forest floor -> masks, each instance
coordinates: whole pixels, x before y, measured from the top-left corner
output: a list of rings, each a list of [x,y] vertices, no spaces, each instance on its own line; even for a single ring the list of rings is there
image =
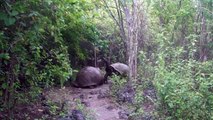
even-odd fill
[[[70,113],[73,109],[79,109],[77,105],[82,104],[84,109],[83,113],[84,112],[86,111],[88,116],[91,118],[89,119],[102,120],[124,120],[125,118],[125,116],[120,115],[124,109],[124,108],[115,102],[113,98],[109,96],[109,86],[105,84],[104,85],[91,89],[84,89],[78,88],[68,87],[61,89],[54,88],[46,92],[45,95],[48,99],[53,101],[54,102],[58,103],[63,102],[61,103],[66,102],[67,108],[67,109]]]
[[[19,104],[15,106],[13,114],[15,119],[18,120],[26,119],[27,120],[36,119],[41,120],[45,119],[46,120],[73,120],[73,115],[76,120],[129,120],[132,113],[135,113],[134,108],[132,112],[131,108],[126,103],[120,102],[114,97],[110,93],[109,88],[109,84],[105,84],[92,89],[86,89],[70,87],[58,88],[60,87],[54,87],[47,90],[43,91],[42,95],[39,96],[39,100],[35,102],[29,102],[29,104]],[[139,115],[141,117],[132,119],[130,120],[154,120],[153,114],[155,107],[153,101],[147,99],[140,105],[138,105],[138,108],[142,108],[143,113]],[[155,95],[155,91],[153,88],[149,88],[140,93],[142,94],[140,95],[152,97],[150,98],[153,99]],[[0,120],[7,116],[4,112],[0,113]],[[145,99],[148,97],[144,97]]]
[[[71,115],[72,110],[76,109],[80,109],[79,108],[83,110],[83,113],[87,112],[87,119],[98,120],[127,120],[129,116],[129,107],[126,106],[128,105],[122,104],[118,104],[118,102],[116,102],[115,98],[111,96],[109,91],[109,87],[108,83],[103,85],[92,89],[85,89],[69,87],[61,88],[63,89],[54,88],[45,92],[45,96],[50,100],[57,103],[66,103],[66,106],[69,113],[67,114]],[[152,116],[148,116],[146,115],[152,113],[154,109],[154,105],[152,102],[148,101],[143,103],[142,107],[144,112],[145,112],[143,118],[145,120],[152,120],[153,118]],[[150,92],[150,90],[145,90],[143,94],[148,95]],[[77,119],[81,120],[81,117]],[[64,120],[66,119],[62,119],[60,120]],[[153,92],[152,89],[151,92]]]

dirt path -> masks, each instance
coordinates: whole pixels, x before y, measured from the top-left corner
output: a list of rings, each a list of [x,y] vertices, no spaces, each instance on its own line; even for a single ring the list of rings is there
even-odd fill
[[[122,110],[118,107],[120,106],[115,105],[111,99],[109,98],[108,87],[109,86],[105,85],[91,90],[83,90],[83,94],[84,93],[87,95],[85,99],[84,100],[88,102],[88,107],[86,107],[90,110],[92,110],[95,115],[95,118],[98,120],[120,120],[119,117],[118,112]]]
[[[124,118],[122,119],[121,117],[123,116],[119,116],[119,112],[123,111],[122,110],[121,107],[116,104],[109,96],[109,86],[107,85],[103,85],[93,89],[85,89],[68,87],[63,89],[57,89],[55,88],[50,90],[46,93],[45,93],[48,98],[54,102],[58,102],[60,103],[65,102],[67,103],[68,111],[74,109],[75,109],[75,102],[73,101],[80,100],[82,104],[85,104],[87,110],[91,111],[93,115],[96,120],[124,120]]]

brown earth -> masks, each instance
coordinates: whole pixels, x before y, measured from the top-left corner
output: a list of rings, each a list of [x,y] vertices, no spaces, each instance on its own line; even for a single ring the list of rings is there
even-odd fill
[[[46,92],[45,93],[48,99],[53,100],[51,101],[60,103],[64,102],[67,102],[68,104],[68,111],[73,110],[71,109],[76,109],[75,101],[78,100],[80,100],[82,104],[84,104],[86,109],[89,111],[96,120],[124,120],[120,118],[119,117],[119,112],[122,111],[122,107],[117,104],[113,101],[109,95],[109,86],[105,84],[96,88],[90,89],[85,89],[69,87],[61,89],[52,89]]]
[[[28,120],[41,119],[50,120],[59,119],[60,114],[65,108],[68,112],[67,115],[71,115],[73,109],[74,110],[81,109],[85,115],[86,112],[87,120],[126,120],[128,119],[128,115],[129,109],[123,104],[118,104],[115,99],[116,98],[111,97],[110,93],[109,92],[109,84],[105,84],[92,89],[86,89],[69,87],[59,88],[55,87],[44,91],[37,101],[32,103],[28,102],[30,104],[20,104],[15,106],[13,113],[15,120],[21,120],[23,119]],[[152,97],[144,101],[142,105],[138,107],[142,107],[144,112],[144,116],[139,116],[141,117],[136,119],[139,120],[153,120],[152,113],[154,109],[154,105],[152,99],[155,95],[151,95],[154,94],[153,89],[149,89],[142,91],[144,92],[140,95],[146,96],[144,98],[146,99],[148,95],[148,97]],[[57,105],[57,108],[55,112],[51,112],[51,107],[55,106],[48,103],[50,101],[56,105]],[[5,112],[0,112],[0,119],[4,119],[5,118],[9,115]],[[69,120],[67,119],[60,119],[63,120]]]

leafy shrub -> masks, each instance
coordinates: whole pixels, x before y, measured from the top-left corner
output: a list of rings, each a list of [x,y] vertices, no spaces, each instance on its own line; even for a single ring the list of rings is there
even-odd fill
[[[41,87],[47,87],[58,83],[62,86],[64,82],[68,79],[72,72],[72,70],[69,64],[70,62],[68,56],[67,47],[63,41],[62,36],[60,32],[61,28],[60,20],[55,18],[64,15],[57,12],[52,9],[53,5],[55,5],[44,1],[37,0],[35,1],[5,1],[1,2],[0,13],[1,18],[3,17],[4,20],[0,19],[0,45],[0,87],[1,85],[0,92],[1,95],[0,100],[0,106],[9,110],[8,114],[12,114],[12,111],[11,111],[17,100],[27,101],[26,99],[30,98],[34,99],[36,95],[41,91]],[[26,91],[26,88],[33,91],[28,92],[31,97],[19,95],[20,91]]]
[[[111,94],[114,96],[116,96],[120,90],[124,88],[127,82],[127,79],[123,78],[120,76],[114,74],[110,77],[111,83],[112,81],[110,88]]]
[[[95,118],[94,113],[92,113],[96,111],[86,109],[84,103],[83,105],[80,99],[76,99],[75,101],[76,105],[76,109],[82,111],[85,116],[86,120],[94,120]]]
[[[171,64],[166,67],[159,65],[156,69],[155,84],[157,91],[158,96],[160,101],[159,102],[159,110],[161,114],[166,116],[170,119],[202,119],[200,118],[207,120],[212,119],[213,113],[213,96],[212,92],[213,84],[213,63],[212,61],[200,63],[200,62],[193,60],[186,61],[182,60],[181,61],[177,61]],[[159,61],[164,65],[163,61]]]

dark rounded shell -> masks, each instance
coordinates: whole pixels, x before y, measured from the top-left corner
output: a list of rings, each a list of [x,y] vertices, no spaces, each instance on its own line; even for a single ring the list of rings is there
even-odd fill
[[[103,83],[104,79],[100,69],[98,68],[87,66],[89,67],[85,67],[78,72],[76,79],[74,82],[74,85],[78,87],[86,87],[99,85]]]
[[[128,75],[130,69],[128,65],[121,63],[114,63],[109,66],[111,67],[118,72],[120,73],[118,74],[124,75]]]

